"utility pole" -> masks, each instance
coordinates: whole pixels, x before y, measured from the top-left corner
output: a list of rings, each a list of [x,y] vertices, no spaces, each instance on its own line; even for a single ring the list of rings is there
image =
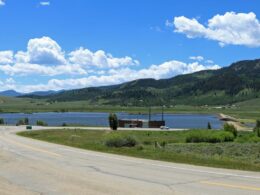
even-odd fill
[[[162,121],[164,121],[164,105],[162,105]]]

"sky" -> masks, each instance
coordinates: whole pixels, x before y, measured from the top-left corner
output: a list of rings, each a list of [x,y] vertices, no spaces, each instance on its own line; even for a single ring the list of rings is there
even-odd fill
[[[227,66],[236,61],[260,58],[260,0],[254,0],[158,0],[76,0],[72,1],[66,0],[0,0],[0,91],[13,89],[20,92],[25,92],[70,89],[117,84],[141,78],[148,78],[161,79],[208,69],[217,69]]]

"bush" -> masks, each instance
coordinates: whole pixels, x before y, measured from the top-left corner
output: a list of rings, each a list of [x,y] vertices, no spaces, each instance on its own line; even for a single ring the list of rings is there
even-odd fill
[[[29,125],[29,119],[28,118],[24,118],[24,123],[25,125]]]
[[[159,144],[164,148],[166,147],[167,143],[168,142],[164,141]]]
[[[260,137],[260,128],[255,128],[254,131],[256,133],[257,137]]]
[[[16,124],[17,126],[22,125],[28,125],[28,121],[29,123],[28,118],[23,118],[25,119],[20,119]]]
[[[43,121],[39,120],[37,120],[36,125],[39,126],[48,126],[48,124]]]
[[[123,136],[112,136],[106,140],[105,145],[109,147],[133,147],[137,145],[137,142],[135,138],[131,136],[121,137]]]
[[[208,122],[207,129],[212,129],[211,124],[212,123]]]
[[[260,137],[257,136],[256,133],[252,132],[240,132],[237,137],[235,141],[235,142],[242,143],[256,143],[260,142]]]
[[[110,113],[109,118],[108,116],[109,124],[109,125],[112,130],[117,130],[118,126],[118,122],[117,115],[113,113]]]
[[[260,136],[260,120],[257,120],[256,123],[256,127],[255,125],[254,131],[259,138]]]
[[[144,148],[144,146],[142,145],[138,145],[137,148],[137,150],[143,150]]]
[[[255,129],[258,128],[260,128],[260,120],[257,120],[256,123]]]
[[[62,125],[63,127],[68,126],[67,123],[63,122],[65,123],[62,123]]]
[[[0,125],[3,125],[4,123],[4,119],[2,118],[0,118]]]
[[[198,130],[194,130],[189,132],[186,138],[186,142],[189,143],[196,143],[203,142],[214,143],[223,142],[232,141],[234,140],[234,136],[233,134],[229,132],[213,130],[209,131]]]
[[[230,132],[236,137],[238,132],[237,131],[237,130],[234,125],[226,123],[224,125],[224,131]]]

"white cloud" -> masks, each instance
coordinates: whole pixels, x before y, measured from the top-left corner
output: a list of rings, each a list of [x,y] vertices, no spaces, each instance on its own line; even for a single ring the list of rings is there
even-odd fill
[[[0,66],[0,70],[2,70],[5,74],[13,76],[18,75],[24,76],[29,75],[37,75],[35,74],[52,76],[58,75],[65,74],[87,74],[87,71],[80,66],[78,65],[66,65],[50,66],[46,66],[37,64],[33,64],[27,63],[28,64],[21,63],[17,63],[14,65],[4,65]]]
[[[97,52],[92,52],[89,50],[82,47],[81,47],[77,50],[73,51],[70,53],[69,54],[69,60],[71,63],[84,65],[87,66],[96,66],[100,68],[112,68],[124,66],[134,65],[138,65],[140,63],[136,60],[131,59],[133,58],[127,56],[122,58],[114,58],[111,54],[107,54],[103,51],[101,50],[95,51]]]
[[[197,19],[190,19],[183,16],[175,17],[172,23],[167,22],[166,25],[171,26],[171,25],[175,27],[175,32],[185,34],[189,38],[195,38],[200,37],[212,40],[218,41],[220,46],[231,45],[242,45],[250,47],[260,47],[260,23],[256,16],[254,12],[247,13],[243,13],[227,12],[223,15],[216,15],[210,19],[205,27],[203,24],[199,23]]]
[[[218,65],[208,66],[203,65],[198,62],[188,63],[188,64],[183,62],[172,60],[174,61],[171,61],[165,62],[159,65],[153,65],[146,69],[142,69],[136,72],[137,78],[153,78],[157,79],[166,78],[172,77],[181,74],[186,74],[195,72],[208,69],[216,69],[220,68]]]
[[[197,61],[203,61],[204,59],[204,57],[202,56],[190,56],[189,59]]]
[[[103,86],[108,85],[117,84],[133,80],[143,78],[153,78],[157,79],[166,78],[172,77],[179,74],[184,74],[209,69],[216,69],[221,68],[217,65],[206,66],[196,62],[187,64],[183,62],[173,60],[163,63],[159,65],[151,65],[150,67],[138,70],[134,70],[129,68],[113,69],[109,70],[106,75],[101,74],[97,76],[94,75],[86,77],[71,79],[53,79],[49,80],[47,84],[25,85],[15,87],[18,89],[23,89],[23,92],[29,92],[41,90],[55,90],[68,89],[88,87],[95,86]]]
[[[214,62],[213,60],[206,60],[206,63],[211,64],[215,63]]]
[[[40,5],[43,6],[49,6],[50,4],[50,2],[48,1],[44,1],[40,2]]]
[[[159,79],[172,77],[181,74],[185,74],[207,69],[216,69],[221,68],[217,65],[206,63],[208,65],[203,65],[204,59],[202,56],[197,56],[189,57],[196,61],[189,63],[173,60],[159,64],[155,64],[145,68],[139,68],[139,61],[138,61],[128,56],[122,57],[114,57],[110,54],[102,50],[99,50],[94,52],[82,47],[67,54],[62,49],[57,42],[48,37],[42,37],[29,40],[26,51],[19,51],[15,53],[12,51],[0,51],[0,71],[7,75],[14,76],[25,76],[32,75],[36,77],[40,75],[48,76],[63,75],[62,79],[44,77],[49,79],[48,83],[30,84],[31,85],[16,82],[12,79],[1,81],[0,90],[13,89],[23,92],[29,92],[43,90],[54,90],[80,88],[94,86],[98,86],[116,84],[142,78],[152,78]]]
[[[93,52],[87,49],[82,48],[82,47],[76,50],[69,53],[67,58],[65,53],[57,42],[52,39],[48,37],[43,37],[29,40],[26,51],[19,51],[15,54],[11,51],[0,51],[0,70],[9,75],[45,75],[50,76],[66,74],[77,74],[81,75],[86,74],[91,71],[91,66],[99,69],[110,68],[118,68],[123,66],[127,66],[138,65],[139,62],[127,56],[120,58],[116,58],[102,50],[100,50]]]
[[[15,89],[17,88],[16,81],[12,78],[8,78],[4,80],[0,80],[0,87],[1,85],[0,90],[3,91],[8,90]]]
[[[27,49],[27,53],[29,57],[29,62],[33,64],[43,64],[47,65],[58,64],[66,64],[66,59],[65,61],[64,53],[61,48],[57,43],[57,42],[48,37],[44,37],[40,38],[30,39],[28,43]]]
[[[15,84],[17,82],[12,78],[7,78],[5,82],[8,84]]]
[[[0,0],[0,6],[4,6],[5,5],[5,1],[4,0]]]
[[[13,51],[9,51],[11,50],[7,51],[0,51],[0,65],[3,64],[9,64],[13,62]]]

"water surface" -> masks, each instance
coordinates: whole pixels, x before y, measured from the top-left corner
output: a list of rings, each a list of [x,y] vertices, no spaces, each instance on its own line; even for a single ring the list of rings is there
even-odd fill
[[[25,118],[29,118],[30,124],[35,124],[37,120],[41,120],[48,123],[48,125],[53,126],[59,126],[63,123],[72,124],[86,125],[91,126],[108,126],[108,117],[109,113],[99,112],[67,112],[63,113],[49,112],[43,113],[34,113],[30,114],[18,113],[1,113],[0,118],[3,118],[7,124],[16,124],[19,119]],[[223,124],[216,115],[208,114],[164,114],[164,119],[166,122],[166,126],[173,128],[206,128],[209,121],[211,124],[212,128],[217,129],[221,128]],[[119,119],[144,119],[148,120],[148,114],[131,114],[119,112],[117,115]],[[161,120],[161,114],[153,114],[150,120]]]

